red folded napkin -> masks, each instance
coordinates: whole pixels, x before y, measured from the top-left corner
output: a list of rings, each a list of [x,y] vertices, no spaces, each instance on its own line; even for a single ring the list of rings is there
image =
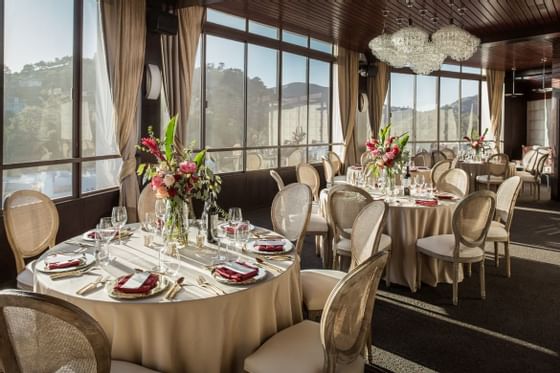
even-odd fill
[[[441,199],[448,199],[446,200],[455,199],[456,197],[456,196],[450,193],[436,193],[435,196],[436,198]]]
[[[415,201],[417,205],[425,206],[430,207],[434,207],[438,205],[438,201],[436,200],[417,200]]]
[[[148,277],[140,287],[136,288],[123,288],[123,287],[133,274],[126,275],[119,278],[113,289],[115,291],[126,293],[147,293],[157,286],[159,279],[159,275],[154,273],[150,273]]]
[[[257,251],[266,252],[279,252],[284,250],[284,241],[278,240],[260,240],[255,242],[254,246]]]
[[[233,264],[244,267],[250,271],[243,273],[239,272],[230,266],[225,267],[225,265],[217,267],[215,270],[220,276],[226,279],[236,282],[242,282],[250,279],[254,277],[258,274],[258,270],[259,269],[242,262],[236,262]]]
[[[91,231],[87,233],[87,237],[91,239],[99,239],[101,238],[97,237],[97,232],[95,231]]]
[[[228,234],[235,234],[235,233],[238,229],[247,227],[247,225],[245,224],[231,225],[227,224],[229,225],[225,225],[222,227],[224,231]]]
[[[81,264],[81,260],[79,259],[75,259],[71,260],[67,260],[59,262],[52,262],[48,263],[48,269],[50,270],[67,268],[79,266]]]

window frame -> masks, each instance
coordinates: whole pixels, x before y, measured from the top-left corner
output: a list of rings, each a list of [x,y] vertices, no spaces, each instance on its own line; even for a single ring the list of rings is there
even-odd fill
[[[201,46],[201,108],[201,129],[200,150],[207,146],[206,137],[206,109],[208,104],[206,94],[206,63],[207,35],[244,43],[244,53],[245,57],[244,64],[244,126],[243,143],[241,147],[221,148],[208,148],[209,153],[225,151],[239,151],[242,155],[242,165],[241,170],[228,172],[218,172],[222,174],[231,174],[260,171],[289,167],[282,165],[282,150],[286,148],[305,148],[305,155],[307,160],[311,149],[322,146],[332,150],[333,146],[340,145],[332,143],[333,108],[333,64],[337,61],[334,55],[315,50],[310,48],[310,36],[304,35],[308,39],[307,48],[283,41],[281,37],[283,29],[278,27],[279,39],[273,39],[249,32],[249,21],[246,17],[244,31],[213,23],[205,20],[200,40]],[[307,96],[307,106],[305,110],[309,111],[309,81],[310,59],[313,59],[329,63],[329,111],[327,119],[328,131],[327,142],[314,144],[310,144],[307,135],[305,144],[289,145],[282,145],[281,141],[282,121],[282,76],[283,56],[284,52],[295,54],[306,58]],[[249,44],[276,50],[278,54],[277,73],[278,92],[277,96],[278,109],[277,128],[278,132],[277,143],[273,145],[257,146],[247,146],[247,86],[248,72],[247,68]],[[276,149],[277,156],[276,161],[276,167],[264,168],[257,170],[247,170],[247,151],[261,149]],[[307,134],[309,134],[309,112],[306,121]]]
[[[410,145],[433,143],[437,143],[437,150],[442,150],[441,144],[450,143],[462,144],[462,139],[442,141],[440,137],[440,130],[441,120],[440,116],[441,104],[440,98],[441,88],[441,78],[453,78],[459,80],[458,85],[459,97],[458,101],[459,109],[461,113],[462,97],[462,81],[469,80],[478,81],[478,130],[481,134],[482,124],[482,83],[487,80],[485,75],[482,75],[482,70],[480,75],[469,73],[455,72],[440,70],[427,75],[437,77],[436,90],[436,95],[437,139],[433,141],[409,141]],[[391,68],[391,78],[393,73],[406,74],[414,76],[414,88],[413,92],[414,98],[414,106],[412,109],[415,114],[417,103],[416,95],[417,87],[417,78],[418,74],[415,74],[406,68]],[[387,102],[389,122],[392,120],[392,116],[390,92],[391,85],[389,82],[389,89],[387,93]],[[412,128],[416,127],[416,115],[412,115]],[[503,139],[499,139],[500,142],[503,146]]]
[[[118,185],[102,188],[87,192],[82,192],[82,163],[88,162],[122,158],[119,154],[112,154],[82,157],[82,88],[83,66],[83,33],[84,11],[84,0],[73,0],[73,41],[72,56],[73,60],[72,79],[72,146],[70,158],[4,164],[4,114],[5,82],[4,73],[0,74],[0,106],[2,114],[0,120],[1,127],[0,136],[0,196],[4,195],[4,171],[8,170],[21,169],[44,166],[61,165],[71,165],[71,195],[52,199],[55,201],[60,202],[78,199],[82,197],[118,190]],[[0,64],[5,65],[5,37],[6,33],[5,22],[5,0],[0,0]]]

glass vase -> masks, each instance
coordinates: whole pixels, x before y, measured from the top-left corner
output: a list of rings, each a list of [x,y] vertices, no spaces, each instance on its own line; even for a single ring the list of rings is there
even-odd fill
[[[189,206],[186,201],[174,199],[168,199],[166,202],[165,225],[165,241],[175,241],[184,246],[188,245],[189,216]]]

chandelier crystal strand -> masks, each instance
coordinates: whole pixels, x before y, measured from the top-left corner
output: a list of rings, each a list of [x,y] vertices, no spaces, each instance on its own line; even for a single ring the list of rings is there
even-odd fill
[[[411,19],[409,19],[409,25],[405,27],[394,33],[392,37],[392,41],[397,51],[403,53],[407,54],[411,54],[420,52],[429,39],[429,34],[425,31],[418,27],[412,25]]]
[[[464,61],[470,58],[476,52],[481,40],[466,31],[452,23],[441,28],[432,35],[432,40],[438,49],[443,53],[447,55],[454,60],[459,61]]]

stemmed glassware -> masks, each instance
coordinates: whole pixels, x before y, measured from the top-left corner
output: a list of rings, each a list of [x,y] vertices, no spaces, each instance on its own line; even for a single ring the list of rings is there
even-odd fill
[[[233,207],[229,209],[228,213],[230,225],[234,227],[240,223],[243,219],[242,211],[241,208],[237,207]]]
[[[423,175],[417,175],[416,178],[416,184],[419,191],[419,194],[423,194],[425,189],[424,188],[425,184],[425,180]]]
[[[151,247],[151,246],[153,239],[153,233],[156,232],[157,228],[157,220],[154,212],[146,212],[145,217],[143,224],[143,229],[148,233],[144,235],[144,245],[147,247]]]
[[[165,221],[166,207],[166,203],[164,199],[156,199],[154,208],[154,212],[157,219],[157,228],[156,232],[161,238],[163,242],[163,229]]]
[[[105,266],[111,261],[109,242],[114,238],[117,231],[113,225],[112,218],[106,217],[102,217],[97,227],[97,234],[105,243],[104,247],[100,248],[97,260],[101,266]]]
[[[249,238],[249,234],[250,222],[247,220],[243,221],[241,221],[237,226],[235,230],[235,239],[240,250],[242,253],[245,249],[245,247]]]
[[[112,212],[112,218],[111,216],[112,225],[117,228],[117,230],[119,241],[119,245],[122,244],[121,230],[124,225],[126,224],[127,220],[127,214],[126,207],[122,206],[115,206],[117,207],[113,207]]]

